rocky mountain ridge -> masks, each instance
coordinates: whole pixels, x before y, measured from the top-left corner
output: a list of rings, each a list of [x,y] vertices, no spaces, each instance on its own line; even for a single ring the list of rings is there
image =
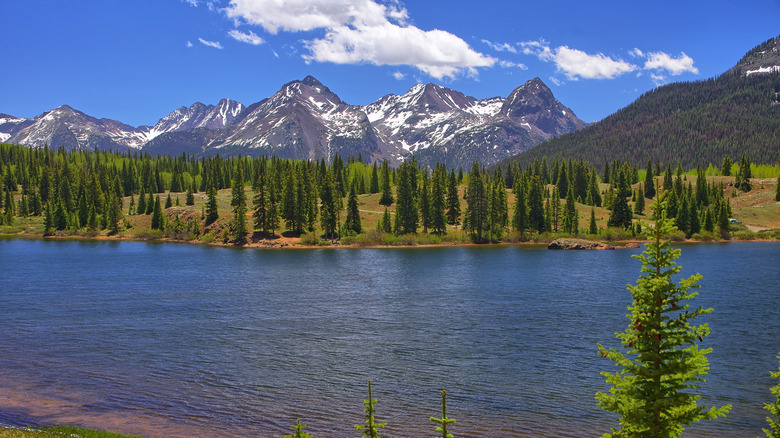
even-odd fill
[[[86,149],[141,150],[154,154],[179,154],[184,151],[198,155],[263,155],[312,160],[329,160],[336,154],[374,160],[388,159],[393,165],[410,158],[431,164],[437,161],[453,166],[467,166],[475,159],[487,165],[532,147],[547,139],[586,126],[572,111],[557,101],[548,87],[538,78],[530,80],[513,91],[507,98],[495,97],[481,100],[436,84],[418,84],[402,95],[388,95],[364,107],[347,104],[315,78],[308,76],[302,80],[289,82],[273,95],[247,107],[231,99],[223,99],[216,105],[207,105],[197,102],[188,107],[180,107],[161,119],[155,126],[133,127],[114,120],[94,118],[63,104],[30,120],[0,114],[0,141],[36,147],[64,147],[68,149]]]

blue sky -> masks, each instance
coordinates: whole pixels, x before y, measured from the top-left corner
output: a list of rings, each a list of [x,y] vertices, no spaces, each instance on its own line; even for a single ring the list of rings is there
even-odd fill
[[[434,82],[479,98],[508,95],[514,88],[537,76],[549,85],[556,97],[588,123],[611,114],[662,83],[707,79],[728,70],[751,48],[779,34],[780,0],[635,2],[444,0],[83,0],[4,0],[0,5],[4,33],[0,39],[0,113],[29,118],[65,103],[90,115],[114,119],[133,125],[152,125],[173,110],[199,101],[213,105],[226,96],[248,105],[273,94],[285,83],[312,74],[348,103],[363,106],[387,94],[403,94],[416,83]]]

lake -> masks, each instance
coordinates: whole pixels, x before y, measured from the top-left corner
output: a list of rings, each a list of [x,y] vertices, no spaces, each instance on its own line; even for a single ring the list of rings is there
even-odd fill
[[[567,252],[526,246],[375,249],[264,250],[134,242],[47,241],[0,239],[0,423],[9,425],[68,423],[154,436],[282,437],[299,416],[317,437],[353,437],[362,419],[367,380],[372,382],[378,420],[389,422],[383,436],[432,437],[434,426],[427,418],[440,415],[440,389],[448,390],[448,414],[458,422],[450,431],[460,437],[596,437],[616,425],[613,417],[596,406],[594,392],[609,390],[600,372],[617,370],[610,361],[597,355],[596,343],[618,346],[614,333],[627,327],[628,283],[635,283],[642,265],[630,256],[642,250]],[[712,335],[701,345],[715,349],[709,357],[711,369],[703,388],[705,404],[734,404],[727,418],[693,425],[685,437],[756,437],[766,425],[763,403],[771,401],[769,371],[777,370],[780,347],[780,243],[682,244],[682,276],[702,273],[700,295],[691,303],[716,309],[699,320],[710,323]]]

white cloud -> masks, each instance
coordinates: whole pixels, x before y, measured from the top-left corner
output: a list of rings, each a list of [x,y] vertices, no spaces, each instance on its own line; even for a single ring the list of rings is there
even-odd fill
[[[551,82],[557,86],[561,86],[561,85],[565,84],[565,82],[553,76],[550,76],[549,79]]]
[[[628,72],[636,70],[637,66],[621,60],[616,60],[600,53],[593,55],[587,53],[576,49],[572,49],[567,46],[562,46],[555,49],[554,60],[558,70],[562,72],[571,80],[577,80],[578,78],[591,79],[611,79]]]
[[[189,4],[190,6],[197,7],[198,5],[198,4],[197,0],[183,0],[184,2]]]
[[[393,76],[396,80],[400,80],[404,79],[406,75],[398,71],[397,71],[392,74]]]
[[[223,49],[222,48],[221,44],[217,41],[217,42],[208,41],[203,39],[204,38],[199,38],[199,41],[204,45],[215,48],[219,49]]]
[[[500,66],[504,68],[518,68],[522,70],[527,70],[528,68],[525,64],[508,61],[504,60],[500,60],[499,62],[498,60],[499,67]]]
[[[506,51],[512,53],[517,53],[516,47],[508,43],[494,43],[488,40],[484,39],[481,41],[494,50],[499,51]]]
[[[188,40],[186,44],[187,49],[188,48],[192,48],[193,46],[192,42]]]
[[[225,11],[228,17],[240,22],[260,26],[269,33],[307,31],[320,29],[325,30],[325,36],[305,42],[309,53],[303,56],[307,61],[328,62],[343,64],[367,63],[377,65],[411,65],[435,78],[452,77],[460,73],[475,75],[477,67],[490,67],[498,60],[475,51],[462,39],[446,31],[438,30],[425,31],[408,24],[408,13],[397,1],[391,0],[380,3],[374,0],[231,0]]]
[[[643,51],[638,48],[635,48],[628,52],[633,57],[644,58],[645,56],[643,52]]]
[[[522,48],[522,53],[528,55],[533,55],[544,61],[548,61],[553,60],[554,56],[551,50],[547,41],[543,39],[541,39],[534,41],[527,41],[519,43]]]
[[[234,30],[229,31],[229,35],[233,38],[238,41],[247,43],[253,45],[258,45],[264,42],[262,38],[258,36],[251,31],[244,33],[236,29],[232,29]]]
[[[671,75],[676,76],[686,72],[698,74],[698,68],[694,67],[693,63],[694,63],[693,59],[688,56],[683,52],[678,58],[672,58],[669,54],[662,52],[652,52],[648,54],[648,58],[644,66],[645,69],[664,70],[668,71]]]

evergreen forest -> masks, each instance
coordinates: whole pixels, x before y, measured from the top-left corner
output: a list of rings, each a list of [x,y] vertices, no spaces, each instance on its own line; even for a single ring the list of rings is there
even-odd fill
[[[645,218],[652,198],[662,190],[668,191],[667,216],[675,220],[677,230],[672,239],[698,238],[704,240],[738,237],[748,231],[735,224],[732,204],[753,193],[768,198],[764,214],[771,219],[776,209],[778,166],[754,165],[745,155],[734,161],[726,155],[719,165],[685,171],[681,165],[649,161],[644,167],[618,160],[602,163],[600,170],[586,161],[538,159],[523,167],[518,161],[488,169],[475,162],[467,172],[438,164],[431,168],[412,160],[392,169],[387,162],[365,163],[361,157],[344,159],[338,155],[329,163],[273,158],[168,156],[152,156],[148,154],[35,149],[5,144],[0,146],[0,233],[57,236],[106,237],[179,240],[239,245],[336,244],[376,245],[548,241],[556,237],[571,236],[608,240],[632,239],[642,235],[637,220]],[[771,229],[759,237],[778,237]]]

